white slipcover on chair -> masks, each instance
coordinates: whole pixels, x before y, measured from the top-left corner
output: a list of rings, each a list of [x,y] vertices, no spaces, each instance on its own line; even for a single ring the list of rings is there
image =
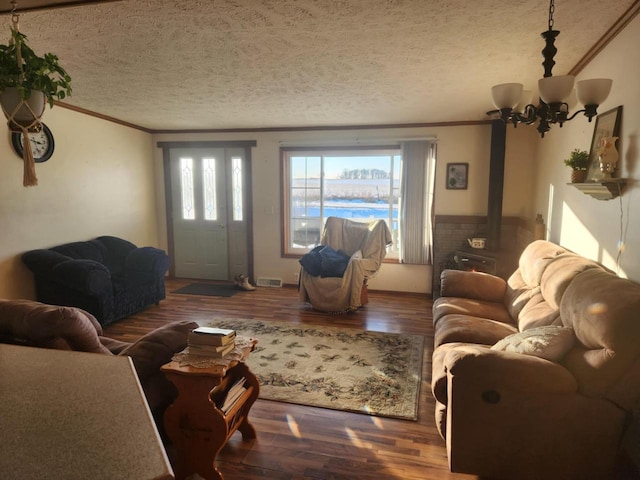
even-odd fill
[[[342,277],[330,277],[312,276],[303,267],[300,277],[300,297],[302,301],[309,302],[317,310],[329,312],[343,312],[355,310],[363,305],[362,293],[368,279],[373,277],[378,271],[386,254],[386,247],[392,243],[390,230],[382,219],[369,222],[358,222],[336,217],[328,217],[320,242],[321,245],[326,245],[337,251],[342,250],[350,257],[347,267]]]

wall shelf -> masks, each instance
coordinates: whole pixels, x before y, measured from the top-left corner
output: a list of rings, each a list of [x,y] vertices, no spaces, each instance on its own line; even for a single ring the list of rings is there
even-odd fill
[[[589,195],[598,200],[609,200],[617,197],[621,195],[627,182],[627,179],[617,178],[613,178],[600,181],[581,183],[569,183],[568,185],[573,186],[584,193]]]

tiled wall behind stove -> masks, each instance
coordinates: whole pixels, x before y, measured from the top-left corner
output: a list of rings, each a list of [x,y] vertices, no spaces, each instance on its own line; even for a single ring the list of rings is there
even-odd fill
[[[467,239],[471,237],[486,237],[487,228],[486,217],[481,216],[475,217],[462,217],[458,220],[450,216],[444,221],[439,221],[436,216],[434,227],[434,237],[433,252],[434,256],[432,285],[434,299],[440,294],[440,273],[447,268],[455,268],[453,261],[453,252],[468,246]],[[501,250],[511,252],[518,256],[527,244],[534,240],[532,229],[526,227],[526,221],[517,217],[504,217],[501,232]]]

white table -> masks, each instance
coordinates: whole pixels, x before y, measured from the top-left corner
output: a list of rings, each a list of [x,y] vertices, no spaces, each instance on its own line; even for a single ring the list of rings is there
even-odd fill
[[[53,350],[0,344],[0,470],[3,480],[19,479],[112,480],[174,479],[173,473],[130,358],[100,354]]]

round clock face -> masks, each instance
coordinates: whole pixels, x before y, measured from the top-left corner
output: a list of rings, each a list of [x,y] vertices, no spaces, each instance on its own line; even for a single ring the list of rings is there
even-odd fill
[[[42,127],[39,132],[29,133],[28,135],[34,159],[35,162],[40,163],[47,161],[52,156],[54,149],[54,141],[53,136],[49,128],[43,123],[41,123]],[[24,143],[23,134],[20,132],[12,132],[12,145],[17,154],[21,157],[23,156]]]

